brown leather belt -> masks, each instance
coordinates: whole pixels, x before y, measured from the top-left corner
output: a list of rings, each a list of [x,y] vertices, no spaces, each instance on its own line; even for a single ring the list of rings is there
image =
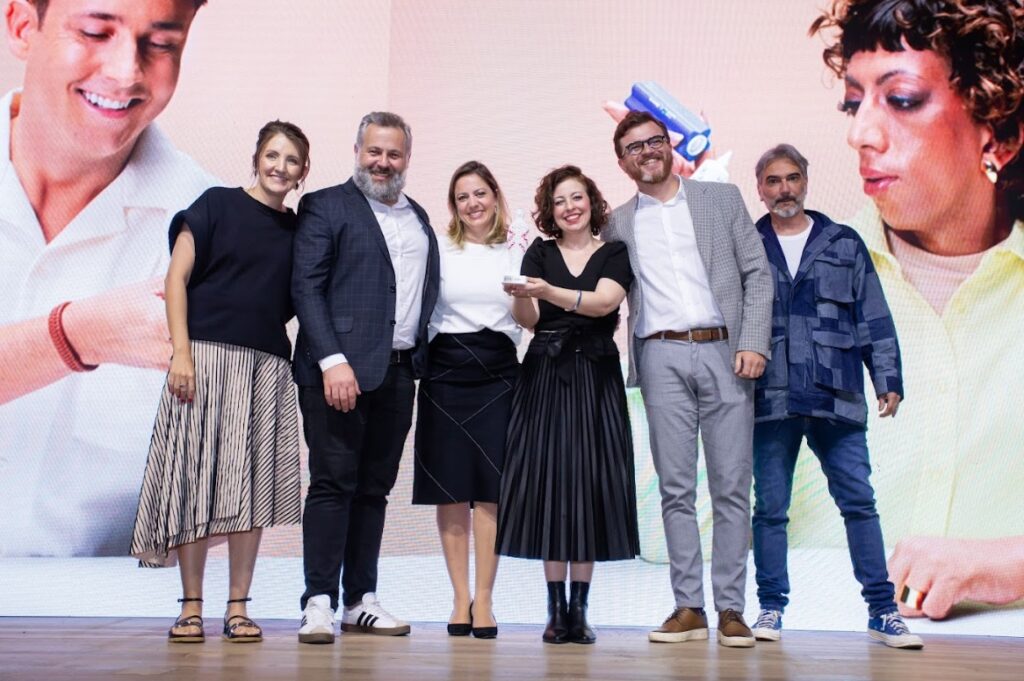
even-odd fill
[[[658,332],[644,338],[642,340],[671,340],[691,342],[708,342],[728,339],[728,332],[726,327],[718,327],[714,328],[693,329],[686,331],[666,331]]]

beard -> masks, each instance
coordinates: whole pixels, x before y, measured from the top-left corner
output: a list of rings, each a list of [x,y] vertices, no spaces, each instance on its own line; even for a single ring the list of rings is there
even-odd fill
[[[774,204],[771,209],[772,213],[782,218],[787,219],[794,217],[802,211],[803,207],[803,200],[799,197],[790,197],[786,199],[781,199]],[[790,201],[784,205],[780,205],[785,201]]]
[[[397,201],[405,185],[405,172],[396,172],[392,169],[384,182],[373,180],[369,169],[360,165],[357,160],[353,172],[353,180],[356,185],[366,196],[384,204],[391,205]]]
[[[660,155],[663,165],[653,170],[649,170],[641,166],[641,164],[653,157],[649,155],[640,161],[636,178],[641,182],[648,184],[656,184],[665,180],[672,173],[672,158],[671,151]],[[655,159],[659,156],[653,156]]]

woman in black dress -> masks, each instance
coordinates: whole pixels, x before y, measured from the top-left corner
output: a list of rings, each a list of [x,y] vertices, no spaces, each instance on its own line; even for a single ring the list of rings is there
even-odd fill
[[[275,120],[261,129],[253,159],[254,185],[248,188],[211,187],[186,210],[175,215],[170,227],[171,261],[165,281],[167,314],[173,350],[167,385],[158,410],[144,476],[131,549],[143,566],[167,566],[179,561],[183,592],[181,614],[167,635],[172,642],[203,642],[202,610],[203,575],[210,538],[227,537],[230,564],[229,596],[222,637],[231,642],[262,641],[262,631],[247,615],[246,604],[263,527],[300,522],[299,449],[295,396],[290,369],[291,346],[284,326],[293,315],[290,293],[291,249],[296,214],[284,206],[284,197],[307,176],[309,143],[302,131],[292,124]]]
[[[536,192],[535,223],[552,240],[537,239],[526,253],[521,270],[528,282],[505,287],[516,298],[514,311],[517,321],[535,330],[513,398],[499,506],[498,551],[503,555],[544,560],[548,591],[549,620],[542,640],[551,643],[593,643],[596,638],[585,617],[594,561],[633,559],[639,552],[632,445],[618,351],[613,339],[620,305],[633,278],[623,243],[603,243],[595,237],[607,221],[608,207],[594,183],[575,166],[563,166],[544,176]],[[571,582],[568,604],[565,587],[567,572]]]

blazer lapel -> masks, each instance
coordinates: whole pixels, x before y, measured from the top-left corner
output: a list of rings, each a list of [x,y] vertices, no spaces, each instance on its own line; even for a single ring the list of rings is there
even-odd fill
[[[628,253],[632,255],[636,253],[636,240],[634,232],[635,216],[637,201],[635,197],[629,211],[623,211],[624,221],[617,226],[617,237],[627,245]]]
[[[381,228],[373,211],[366,198],[351,179],[343,186],[351,197],[350,204],[355,208],[357,223],[369,225],[371,236],[377,244],[389,265],[393,267],[389,250]]]
[[[683,178],[682,181],[687,204],[691,217],[694,229],[696,241],[701,258],[710,277],[712,230],[714,222],[712,212],[713,208],[710,202],[706,200],[703,189],[701,185]]]

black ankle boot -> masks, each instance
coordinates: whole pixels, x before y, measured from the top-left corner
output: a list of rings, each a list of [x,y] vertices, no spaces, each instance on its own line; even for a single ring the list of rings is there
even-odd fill
[[[567,640],[571,642],[586,644],[593,644],[596,640],[596,635],[594,631],[589,625],[586,618],[588,603],[588,596],[590,584],[586,582],[575,582],[571,582],[568,610],[568,620],[569,626]]]
[[[547,625],[542,637],[544,642],[558,644],[567,642],[568,625],[565,582],[547,582],[548,598],[548,611],[549,617]]]

